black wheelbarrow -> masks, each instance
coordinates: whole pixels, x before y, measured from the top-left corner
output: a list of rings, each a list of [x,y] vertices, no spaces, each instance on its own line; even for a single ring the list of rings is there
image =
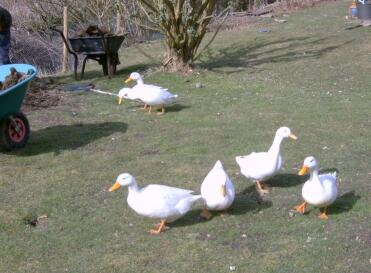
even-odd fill
[[[125,38],[125,35],[113,35],[109,36],[102,33],[100,36],[88,37],[66,38],[61,30],[56,27],[53,27],[52,30],[57,31],[61,36],[67,48],[68,52],[74,56],[74,72],[76,80],[83,79],[86,62],[89,59],[97,61],[102,67],[104,75],[108,75],[110,79],[116,71],[116,67],[120,63],[118,55],[118,51],[122,44]],[[78,61],[78,54],[82,54],[84,56],[80,79],[77,72]]]

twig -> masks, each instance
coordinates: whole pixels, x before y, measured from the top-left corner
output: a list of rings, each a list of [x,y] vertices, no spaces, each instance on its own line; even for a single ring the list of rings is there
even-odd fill
[[[98,93],[103,94],[114,96],[119,96],[117,94],[109,92],[103,91],[96,89],[91,88],[90,91]]]

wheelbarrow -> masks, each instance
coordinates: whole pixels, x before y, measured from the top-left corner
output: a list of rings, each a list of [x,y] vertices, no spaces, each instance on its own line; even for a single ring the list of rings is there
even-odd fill
[[[30,133],[30,126],[27,118],[20,110],[22,103],[30,83],[37,73],[36,67],[26,64],[9,64],[0,66],[0,81],[4,81],[5,77],[10,74],[10,68],[14,67],[19,72],[28,74],[28,77],[22,81],[4,90],[0,90],[0,140],[7,150],[12,150],[24,147],[28,141]]]
[[[75,79],[78,80],[79,78],[77,73],[78,59],[78,55],[81,54],[84,56],[81,73],[80,79],[83,79],[86,62],[89,59],[97,61],[102,67],[104,75],[108,75],[108,78],[111,78],[116,71],[116,67],[120,63],[118,55],[118,51],[122,44],[125,38],[126,34],[120,35],[115,35],[109,36],[102,33],[100,36],[86,37],[66,38],[63,33],[58,27],[54,26],[51,29],[59,33],[61,36],[65,45],[66,45],[68,52],[73,55],[74,59],[74,71]]]

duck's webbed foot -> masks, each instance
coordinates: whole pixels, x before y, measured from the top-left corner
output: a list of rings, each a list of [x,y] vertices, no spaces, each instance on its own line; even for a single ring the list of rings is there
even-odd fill
[[[257,181],[256,184],[258,191],[264,194],[268,194],[269,193],[268,186],[266,185],[267,184],[261,181]]]
[[[308,203],[305,201],[299,205],[295,206],[294,209],[296,211],[300,213],[304,214]]]
[[[205,218],[203,219],[210,220],[212,217],[212,215],[209,210],[205,208],[205,210],[204,208],[200,215],[200,217]]]
[[[320,208],[320,214],[318,216],[319,218],[324,220],[328,220],[329,216],[328,218],[328,214],[327,207],[323,207],[325,208]]]
[[[161,220],[161,222],[155,226],[155,229],[150,229],[149,232],[151,235],[156,235],[160,234],[160,233],[168,228],[166,225],[166,220]]]

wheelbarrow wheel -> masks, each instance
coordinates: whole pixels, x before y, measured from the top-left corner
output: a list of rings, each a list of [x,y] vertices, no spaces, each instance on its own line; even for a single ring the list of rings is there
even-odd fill
[[[18,149],[23,147],[27,144],[29,137],[30,131],[29,123],[27,117],[22,113],[20,112],[5,118],[0,122],[0,133],[1,141],[6,148],[6,149],[11,150]]]

